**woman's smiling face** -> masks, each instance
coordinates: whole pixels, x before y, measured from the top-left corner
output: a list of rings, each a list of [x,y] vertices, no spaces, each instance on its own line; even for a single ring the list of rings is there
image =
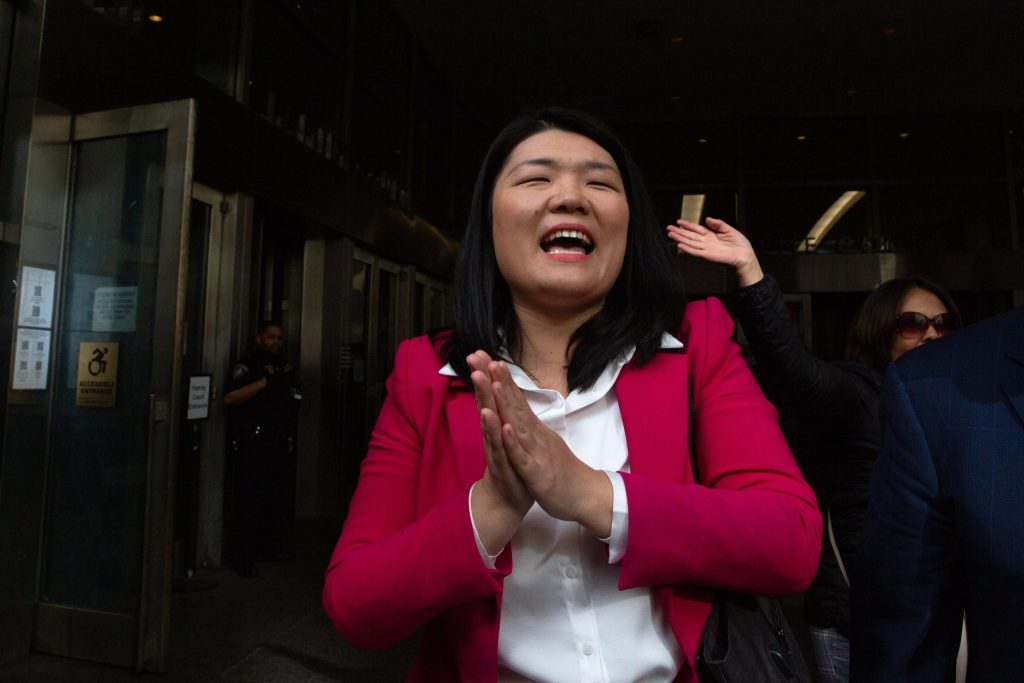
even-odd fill
[[[492,195],[492,225],[495,254],[499,269],[510,290],[514,305],[548,312],[563,311],[570,314],[599,309],[618,276],[624,260],[630,211],[621,174],[609,152],[586,136],[560,130],[548,130],[527,138],[511,151],[496,179]]]

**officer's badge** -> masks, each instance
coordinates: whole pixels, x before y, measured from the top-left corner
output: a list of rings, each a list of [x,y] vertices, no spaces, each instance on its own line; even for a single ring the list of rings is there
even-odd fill
[[[273,375],[277,372],[277,368],[273,365],[267,364],[269,365],[265,365],[264,370],[267,375]]]
[[[237,380],[241,378],[249,372],[248,366],[240,363],[235,366],[232,371],[232,379]]]

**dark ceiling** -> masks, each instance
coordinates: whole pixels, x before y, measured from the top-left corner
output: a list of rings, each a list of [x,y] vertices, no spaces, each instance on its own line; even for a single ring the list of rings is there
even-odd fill
[[[962,1],[834,0],[743,0],[718,2],[577,0],[472,1],[392,0],[393,6],[470,107],[488,124],[500,123],[520,109],[546,104],[578,105],[617,121],[707,121],[786,116],[824,116],[903,112],[928,112],[1020,109],[1024,103],[1024,3],[1013,0]]]

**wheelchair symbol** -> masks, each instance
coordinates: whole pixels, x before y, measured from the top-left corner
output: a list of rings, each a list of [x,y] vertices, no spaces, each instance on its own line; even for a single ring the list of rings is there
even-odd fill
[[[109,348],[97,348],[92,351],[93,358],[89,362],[87,368],[89,374],[95,377],[106,372],[107,364],[106,356],[109,351]]]

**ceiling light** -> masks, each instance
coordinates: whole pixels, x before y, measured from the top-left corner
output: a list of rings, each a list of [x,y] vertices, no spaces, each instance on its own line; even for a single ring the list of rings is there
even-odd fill
[[[699,223],[703,214],[706,194],[684,194],[681,210],[681,218],[690,222]]]
[[[908,132],[899,132],[898,137],[902,139],[906,139],[910,137]]]
[[[703,138],[703,137],[698,139],[698,143],[701,144],[705,144],[708,142],[707,138]]]
[[[675,44],[679,44],[683,42],[683,40],[684,40],[682,36],[677,35],[670,38],[671,42]]]
[[[858,92],[858,90],[854,88],[851,88],[846,91],[847,96],[848,95],[856,95]]]
[[[882,30],[884,34],[890,36],[894,35],[897,33],[897,29],[891,26],[886,28]]]
[[[807,140],[807,136],[803,134],[800,134],[795,137],[799,141],[805,141]]]
[[[672,95],[671,97],[670,95],[670,100],[675,101],[679,101],[681,98],[681,96],[679,95]]]
[[[813,252],[832,228],[849,209],[865,196],[865,191],[848,191],[843,193],[829,209],[825,211],[808,233],[797,249],[798,252]]]
[[[162,23],[164,20],[164,16],[157,14],[152,14],[147,17],[150,22],[155,23]]]

